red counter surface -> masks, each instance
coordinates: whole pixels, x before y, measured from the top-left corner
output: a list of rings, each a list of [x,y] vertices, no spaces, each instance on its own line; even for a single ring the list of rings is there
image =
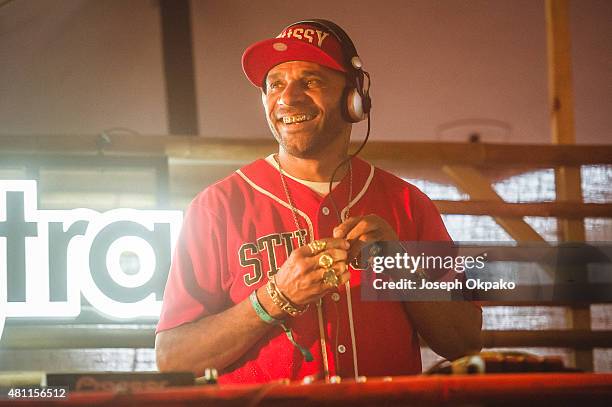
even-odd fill
[[[289,406],[293,407],[322,405],[333,406],[438,405],[514,405],[529,406],[552,405],[579,405],[583,406],[600,405],[612,406],[612,374],[587,374],[565,373],[561,374],[497,374],[485,375],[393,377],[391,381],[386,381],[381,378],[369,378],[364,384],[347,381],[338,384],[314,383],[310,384],[290,383],[272,383],[264,385],[214,385],[187,387],[177,387],[153,391],[142,391],[126,394],[103,392],[71,392],[65,400],[0,400],[0,406],[40,406],[44,405],[79,406],[204,406]]]

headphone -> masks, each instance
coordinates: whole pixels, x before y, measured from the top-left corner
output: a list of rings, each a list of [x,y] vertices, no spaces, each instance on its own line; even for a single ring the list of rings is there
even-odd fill
[[[371,99],[369,95],[370,81],[369,73],[362,68],[362,63],[354,44],[346,32],[340,27],[334,23],[328,20],[318,19],[310,19],[308,20],[301,20],[286,27],[283,31],[296,25],[305,24],[315,25],[326,30],[336,37],[341,46],[345,64],[344,65],[350,69],[347,73],[347,84],[343,93],[341,107],[343,117],[347,122],[355,123],[364,120],[369,114],[371,107]],[[365,83],[365,77],[368,77],[367,87]]]

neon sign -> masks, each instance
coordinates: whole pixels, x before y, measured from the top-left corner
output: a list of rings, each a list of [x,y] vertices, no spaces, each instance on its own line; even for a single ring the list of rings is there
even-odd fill
[[[90,209],[54,210],[37,210],[37,186],[35,181],[0,181],[0,335],[5,317],[74,317],[81,313],[81,295],[101,314],[114,318],[158,317],[160,312],[163,292],[173,250],[182,224],[182,211],[117,209],[101,213]]]

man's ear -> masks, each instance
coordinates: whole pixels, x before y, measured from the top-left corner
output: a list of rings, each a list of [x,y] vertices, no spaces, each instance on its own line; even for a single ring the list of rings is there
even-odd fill
[[[267,104],[266,101],[267,103],[266,97],[267,97],[266,93],[265,93],[262,88],[261,98],[262,102],[262,103],[264,107],[265,108]]]

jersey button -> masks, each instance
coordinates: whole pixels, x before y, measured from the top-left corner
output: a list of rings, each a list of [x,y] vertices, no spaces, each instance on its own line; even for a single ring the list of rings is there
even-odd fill
[[[330,211],[328,207],[323,207],[322,209],[322,213],[325,215],[329,215]]]
[[[340,300],[340,296],[339,293],[335,292],[331,294],[331,297],[334,302],[338,302]]]
[[[337,349],[340,354],[344,354],[346,351],[346,347],[344,345],[340,344],[337,348]]]

